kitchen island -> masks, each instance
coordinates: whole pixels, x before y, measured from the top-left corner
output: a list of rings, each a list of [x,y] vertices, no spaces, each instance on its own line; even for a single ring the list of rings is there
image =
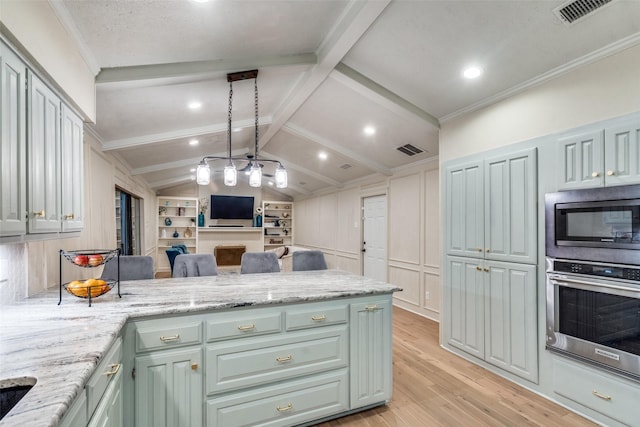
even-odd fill
[[[2,421],[0,425],[58,425],[71,408],[100,375],[94,371],[112,354],[115,343],[122,343],[123,389],[125,426],[135,416],[136,424],[141,424],[137,408],[133,409],[138,384],[134,384],[132,368],[141,366],[158,353],[144,340],[153,332],[171,325],[185,333],[160,336],[162,343],[177,350],[160,349],[165,352],[192,351],[204,356],[200,362],[191,364],[190,372],[200,372],[202,400],[195,405],[203,410],[200,417],[202,425],[217,425],[214,410],[244,394],[255,392],[264,397],[273,383],[312,381],[343,372],[352,401],[357,400],[353,392],[367,380],[355,381],[353,375],[366,375],[356,361],[358,340],[366,330],[368,321],[358,323],[359,311],[374,313],[383,306],[367,305],[367,299],[390,303],[392,293],[401,290],[395,286],[339,271],[328,271],[245,275],[233,274],[214,277],[163,279],[121,282],[121,299],[114,290],[93,300],[91,308],[86,301],[65,293],[58,307],[58,289],[52,289],[15,304],[3,306],[0,316],[0,381],[8,379],[35,378],[36,384]],[[307,361],[301,365],[319,367],[317,372],[296,365],[288,355],[280,356],[277,372],[255,372],[253,377],[268,378],[253,384],[248,377],[239,383],[215,381],[218,372],[204,372],[228,359],[219,349],[229,348],[235,351],[244,346],[253,353],[261,353],[251,347],[257,346],[270,354],[269,342],[288,348],[305,342],[307,335],[310,349],[317,340],[320,348],[336,348],[337,356],[327,357],[328,363]],[[226,319],[238,323],[237,333],[247,332],[248,338],[218,335],[218,331],[224,331]],[[351,404],[348,399],[330,415],[365,407],[370,403],[363,406]],[[387,308],[385,318],[375,319],[371,325],[390,329],[390,312]],[[288,416],[296,411],[286,404],[277,406],[278,415]],[[315,323],[306,325],[303,316],[306,306]],[[261,330],[261,319],[273,319],[277,322]],[[88,419],[95,407],[89,394]],[[386,384],[383,395],[390,396],[390,384]],[[342,307],[346,310],[345,319],[340,320]],[[256,321],[248,321],[257,312]],[[390,355],[390,335],[387,350]],[[257,362],[246,359],[252,366]]]

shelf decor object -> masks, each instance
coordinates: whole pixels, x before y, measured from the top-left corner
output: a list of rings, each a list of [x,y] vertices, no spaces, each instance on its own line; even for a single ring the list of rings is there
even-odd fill
[[[275,163],[277,164],[274,177],[277,188],[286,188],[288,184],[286,170],[280,161],[261,158],[258,157],[259,124],[258,105],[258,91],[257,80],[258,70],[251,70],[226,74],[229,85],[228,126],[227,139],[227,144],[228,154],[226,157],[218,156],[204,156],[197,167],[196,174],[196,180],[198,185],[209,185],[211,178],[211,172],[208,161],[213,160],[223,160],[227,162],[224,168],[224,184],[227,186],[235,186],[237,183],[237,170],[234,161],[247,163],[240,171],[249,171],[249,185],[252,187],[261,187],[262,183],[262,167],[264,162]],[[255,119],[255,133],[254,154],[244,157],[232,157],[232,115],[233,81],[254,79]]]
[[[88,299],[89,307],[91,307],[92,299],[109,292],[116,284],[118,295],[121,299],[120,288],[119,266],[120,248],[112,250],[79,250],[71,251],[59,250],[59,298],[58,305],[60,305],[62,300],[62,289],[77,297]],[[117,280],[114,281],[110,280],[106,281],[101,279],[93,278],[85,280],[76,280],[63,284],[62,279],[62,263],[63,258],[78,267],[87,268],[94,268],[102,265],[115,257],[117,258],[118,268]]]

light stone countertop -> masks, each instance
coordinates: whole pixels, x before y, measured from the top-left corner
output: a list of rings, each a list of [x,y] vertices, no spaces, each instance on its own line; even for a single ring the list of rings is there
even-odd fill
[[[88,301],[74,296],[63,290],[62,303],[58,307],[59,289],[52,289],[17,303],[0,307],[0,387],[8,385],[8,379],[17,379],[17,384],[26,377],[34,377],[38,382],[1,422],[0,426],[57,426],[70,405],[82,390],[98,363],[120,332],[127,320],[149,316],[193,313],[227,308],[319,301],[345,297],[385,294],[401,291],[399,287],[337,270],[243,275],[233,274],[209,277],[144,280],[121,282],[122,298],[118,298],[116,289],[92,300],[92,307],[88,307]]]

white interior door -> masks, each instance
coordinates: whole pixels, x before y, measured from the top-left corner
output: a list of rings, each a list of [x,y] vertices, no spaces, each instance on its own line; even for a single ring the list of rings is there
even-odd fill
[[[363,275],[381,281],[387,282],[387,199],[386,195],[363,198]]]

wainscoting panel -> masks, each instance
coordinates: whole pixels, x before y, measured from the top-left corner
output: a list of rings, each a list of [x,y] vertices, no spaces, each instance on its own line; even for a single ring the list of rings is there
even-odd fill
[[[419,307],[421,303],[420,280],[420,272],[416,269],[411,269],[404,267],[389,265],[389,282],[400,287],[404,290],[394,294],[394,299],[408,303],[412,306],[414,306],[414,310]]]
[[[389,259],[398,260],[418,265],[420,261],[420,239],[414,237],[421,233],[420,220],[420,174],[414,174],[390,180],[389,201],[389,220],[388,224],[389,236]]]
[[[440,281],[441,278],[439,273],[431,273],[425,271],[423,276],[424,290],[424,303],[423,305],[424,309],[428,311],[427,317],[439,321],[441,302],[441,288]]]

